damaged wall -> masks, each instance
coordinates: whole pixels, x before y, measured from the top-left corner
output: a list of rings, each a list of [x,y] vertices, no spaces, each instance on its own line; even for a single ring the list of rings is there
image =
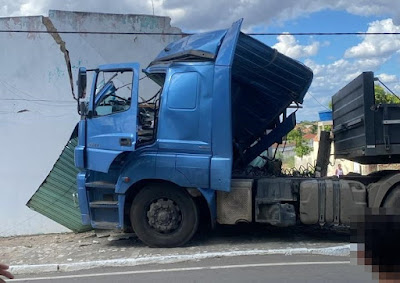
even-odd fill
[[[26,33],[0,33],[1,48],[0,53],[0,130],[1,134],[0,143],[0,211],[1,219],[0,236],[58,232],[68,231],[67,229],[37,213],[28,209],[25,205],[49,172],[60,154],[79,118],[71,92],[71,83],[76,81],[75,75],[79,66],[95,67],[99,64],[125,62],[139,62],[143,68],[170,42],[181,37],[176,35],[110,35]],[[164,17],[137,15],[125,15],[54,11],[49,11],[49,16],[0,18],[0,30],[76,31],[142,32],[161,33],[181,33],[179,29],[170,26],[170,18]],[[151,97],[158,89],[147,80],[142,80],[140,86],[140,95],[145,98]],[[71,72],[66,66],[69,59],[71,63]]]

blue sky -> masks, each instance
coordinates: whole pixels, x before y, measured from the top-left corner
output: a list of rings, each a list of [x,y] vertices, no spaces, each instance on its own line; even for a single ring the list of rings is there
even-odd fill
[[[307,32],[367,32],[371,24],[376,23],[390,19],[391,18],[380,15],[374,16],[375,15],[364,16],[351,14],[346,11],[334,11],[327,9],[288,21],[267,25],[269,26],[262,25],[253,27],[251,32],[268,32],[275,33],[286,32],[290,33]],[[336,62],[345,58],[346,51],[357,45],[364,44],[364,37],[355,35],[329,36],[312,36],[294,36],[297,46],[308,46],[315,42],[319,43],[318,51],[307,56],[299,56],[297,59],[303,62],[307,65],[308,60],[312,60],[316,65],[331,66]],[[324,87],[319,87],[313,84],[310,89],[311,95],[307,94],[304,109],[299,111],[297,116],[299,120],[318,120],[317,112],[326,110],[325,106],[329,102],[331,94],[332,95],[356,76],[344,72],[342,79],[326,85],[330,87],[324,91]],[[359,72],[364,71],[374,71],[376,76],[383,74],[382,80],[386,83],[398,93],[400,89],[399,86],[399,65],[400,61],[399,50],[396,51],[384,63],[371,66],[364,64],[359,64]],[[269,45],[276,47],[279,41],[277,37],[273,36],[256,36],[257,39],[264,42]],[[357,61],[357,56],[354,58],[346,58],[351,63]],[[316,75],[322,77],[329,75],[324,73]],[[338,72],[343,71],[338,67]],[[378,37],[372,35],[368,37]],[[280,51],[285,53],[285,49]],[[385,77],[389,77],[385,82]],[[365,56],[360,55],[362,59]]]
[[[121,0],[116,1],[100,0],[88,0],[84,1],[74,0],[1,0],[0,5],[0,16],[12,16],[47,15],[48,10],[53,9],[77,11],[142,14],[152,14],[154,9],[154,14],[171,17],[171,24],[185,32],[194,32],[209,31],[228,27],[239,18],[244,18],[243,32],[272,32],[276,33],[287,32],[291,33],[300,32],[400,32],[400,1],[396,0],[237,0],[150,0],[137,1]],[[264,36],[258,38],[287,55],[303,62],[314,71],[314,81],[305,100],[304,109],[298,112],[298,120],[316,120],[318,116],[317,112],[326,109],[318,103],[327,105],[332,95],[363,71],[374,71],[376,75],[397,93],[400,93],[399,67],[400,63],[400,35],[386,36],[300,36],[287,35],[283,36]]]
[[[266,32],[277,33],[286,32],[290,33],[307,32],[367,32],[371,23],[383,21],[391,18],[380,15],[375,15],[364,16],[351,14],[346,11],[335,11],[328,9],[316,12],[303,17],[301,16],[295,19],[266,26],[262,25],[253,27],[251,31],[256,32]],[[332,65],[336,61],[343,59],[347,50],[362,43],[365,39],[361,36],[353,35],[331,36],[317,36],[295,36],[296,43],[300,46],[307,46],[316,42],[320,43],[318,50],[315,54],[307,56],[302,56],[296,59],[306,63],[309,58],[318,65]],[[332,85],[330,90],[323,91],[323,89],[312,86],[309,90],[313,93],[311,99],[309,93],[304,104],[304,109],[298,112],[298,120],[314,120],[318,119],[316,112],[326,110],[321,104],[325,106],[332,95],[350,81],[344,72],[343,79]],[[359,71],[375,71],[375,75],[384,74],[389,74],[397,78],[391,77],[387,84],[399,91],[398,80],[400,57],[397,52],[391,56],[385,63],[376,65],[371,69],[367,66],[359,65]],[[279,42],[276,36],[256,36],[257,39],[269,45],[274,46]],[[354,61],[354,59],[348,61]]]
[[[310,32],[365,32],[368,26],[368,23],[382,19],[382,17],[362,16],[352,15],[345,11],[340,11],[325,10],[303,17],[289,21],[279,25],[262,26],[253,28],[254,32],[269,32],[274,33],[287,32],[291,33]],[[335,58],[338,59],[342,57],[345,50],[351,46],[355,45],[360,42],[360,37],[351,35],[347,36],[295,36],[301,45],[306,45],[315,40],[322,41],[329,41],[336,48],[330,48],[329,46],[322,48],[318,54],[318,63],[327,63]],[[258,39],[270,45],[274,45],[277,41],[276,37],[270,36],[260,36]]]

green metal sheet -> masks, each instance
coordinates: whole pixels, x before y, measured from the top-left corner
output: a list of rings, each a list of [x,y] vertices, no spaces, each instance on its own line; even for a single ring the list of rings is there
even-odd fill
[[[82,225],[81,220],[81,213],[79,207],[77,196],[77,187],[76,178],[78,170],[74,165],[74,150],[77,144],[77,140],[76,129],[75,130],[52,169],[46,178],[35,193],[28,202],[27,206],[33,210],[51,219],[75,232],[83,232],[93,229],[89,226]]]

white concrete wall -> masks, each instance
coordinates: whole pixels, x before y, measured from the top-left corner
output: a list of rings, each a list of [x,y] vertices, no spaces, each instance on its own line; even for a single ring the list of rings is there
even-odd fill
[[[47,175],[60,154],[79,118],[75,102],[72,98],[69,78],[64,56],[54,38],[49,34],[19,33],[0,33],[0,134],[0,215],[1,219],[0,236],[58,232],[63,232],[67,229],[26,207],[27,202]],[[75,75],[79,66],[94,67],[105,63],[132,62],[139,62],[143,68],[170,42],[179,38],[179,36],[141,35],[96,35],[60,34],[69,51],[75,83]],[[182,31],[170,26],[170,19],[166,17],[65,12],[61,11],[49,11],[49,18],[54,26],[59,31],[163,32],[178,33]],[[47,30],[42,16],[34,17],[0,18],[0,29],[19,30]],[[141,96],[148,98],[155,93],[156,87],[144,79],[140,85]]]

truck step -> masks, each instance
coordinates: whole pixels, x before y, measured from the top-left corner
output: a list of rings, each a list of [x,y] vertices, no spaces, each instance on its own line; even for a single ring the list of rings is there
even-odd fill
[[[117,222],[99,221],[92,221],[92,227],[96,229],[116,229],[118,228],[118,224]]]
[[[111,189],[115,189],[115,184],[110,182],[102,181],[96,181],[92,182],[89,182],[84,185],[88,188]]]
[[[118,201],[94,201],[89,203],[90,208],[118,208]]]

